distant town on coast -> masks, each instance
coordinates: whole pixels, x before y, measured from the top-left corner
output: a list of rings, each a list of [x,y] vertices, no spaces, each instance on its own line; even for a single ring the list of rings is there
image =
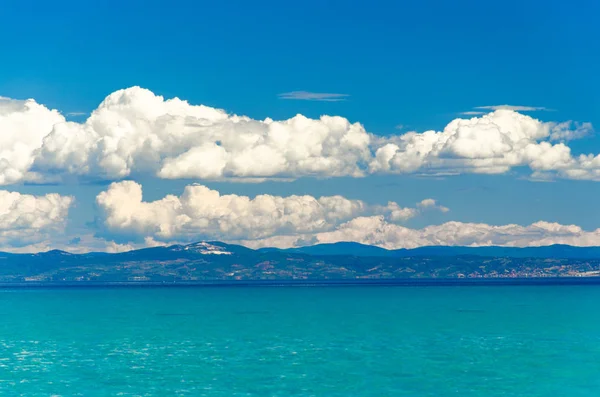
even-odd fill
[[[51,251],[35,254],[17,254],[1,253],[0,258],[0,285],[32,285],[67,284],[81,285],[110,283],[141,284],[183,284],[304,283],[385,283],[425,282],[432,280],[474,281],[493,280],[556,279],[579,278],[592,279],[600,275],[600,247],[576,247],[561,245],[522,248],[504,247],[423,247],[415,249],[391,250],[354,243],[325,244],[286,250],[266,248],[256,250],[220,242],[200,242],[191,244],[149,248],[114,254],[104,253],[72,254],[62,251]]]

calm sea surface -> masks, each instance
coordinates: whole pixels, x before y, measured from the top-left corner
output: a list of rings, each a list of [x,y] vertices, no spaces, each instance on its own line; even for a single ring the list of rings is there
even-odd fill
[[[600,396],[600,286],[370,287],[286,287],[23,289],[0,289],[0,396],[386,396]]]

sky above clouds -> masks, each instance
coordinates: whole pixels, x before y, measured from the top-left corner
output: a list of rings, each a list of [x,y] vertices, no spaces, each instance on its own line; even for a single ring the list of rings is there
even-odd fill
[[[248,245],[289,247],[323,242],[356,241],[394,249],[427,245],[543,245],[547,244],[600,245],[600,214],[596,207],[600,181],[599,95],[600,38],[591,15],[598,15],[600,6],[591,1],[576,1],[577,6],[558,1],[485,4],[463,0],[451,4],[430,0],[416,3],[376,2],[361,5],[332,1],[310,1],[296,5],[265,1],[254,3],[227,1],[220,4],[182,1],[176,6],[160,1],[45,4],[10,2],[0,17],[0,33],[11,38],[0,45],[8,61],[0,63],[0,250],[22,252],[59,248],[74,252],[117,251],[156,245],[211,239]]]

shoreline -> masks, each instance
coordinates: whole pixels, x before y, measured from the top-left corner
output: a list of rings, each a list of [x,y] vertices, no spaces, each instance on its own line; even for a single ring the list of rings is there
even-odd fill
[[[161,282],[138,281],[108,282],[30,282],[0,283],[0,289],[21,288],[97,288],[108,287],[125,288],[164,287],[173,288],[188,287],[319,287],[352,286],[403,286],[407,287],[430,286],[526,286],[571,285],[600,285],[600,277],[535,277],[530,278],[471,278],[451,279],[447,278],[407,279],[381,279],[377,280],[365,279],[312,280],[238,280],[234,281],[220,280]]]

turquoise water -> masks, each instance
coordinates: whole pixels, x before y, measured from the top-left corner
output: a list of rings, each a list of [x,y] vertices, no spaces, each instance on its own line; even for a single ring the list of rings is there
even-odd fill
[[[0,396],[425,396],[600,396],[600,286],[501,287],[378,287],[260,288],[141,288],[0,290]]]

